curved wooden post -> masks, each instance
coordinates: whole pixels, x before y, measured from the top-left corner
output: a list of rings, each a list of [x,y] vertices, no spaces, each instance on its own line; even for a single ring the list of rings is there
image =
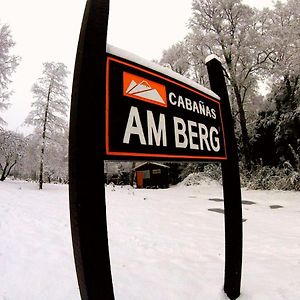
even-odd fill
[[[71,110],[69,142],[69,188],[72,236],[77,275],[82,299],[86,300],[107,299],[114,299],[108,244],[106,214],[104,179],[104,161],[105,149],[104,145],[105,123],[105,81],[106,59],[106,43],[109,6],[109,0],[88,0],[82,24],[77,53],[73,84]]]
[[[240,294],[242,259],[242,216],[241,193],[239,171],[237,148],[229,99],[222,64],[214,55],[207,58],[206,62],[211,88],[221,99],[222,114],[226,144],[226,150],[228,159],[222,162],[223,191],[225,216],[225,269],[224,290],[228,297],[233,300],[238,298]]]

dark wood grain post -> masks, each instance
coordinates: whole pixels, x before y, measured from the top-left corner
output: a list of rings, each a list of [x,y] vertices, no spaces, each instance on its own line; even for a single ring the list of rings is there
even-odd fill
[[[107,300],[114,299],[108,244],[104,180],[105,132],[105,91],[106,69],[106,46],[109,5],[109,0],[88,0],[86,6],[82,24],[78,47],[73,82],[69,141],[69,190],[72,236],[77,275],[82,299],[87,300]]]
[[[223,189],[225,217],[225,269],[224,290],[228,297],[233,300],[238,298],[240,294],[241,279],[242,257],[242,216],[241,193],[237,146],[233,126],[233,122],[228,94],[222,64],[214,55],[207,58],[206,63],[211,88],[221,99],[222,116],[223,120],[226,144],[227,160],[221,163],[222,165]]]

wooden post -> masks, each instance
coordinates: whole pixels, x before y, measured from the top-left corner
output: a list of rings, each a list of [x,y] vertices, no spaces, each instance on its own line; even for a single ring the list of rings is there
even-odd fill
[[[242,216],[241,193],[239,171],[237,148],[229,99],[222,65],[216,56],[209,56],[206,60],[206,62],[211,88],[221,99],[222,116],[223,120],[226,143],[226,150],[228,159],[221,163],[222,165],[223,189],[225,217],[225,268],[224,291],[231,300],[234,300],[238,298],[240,294],[242,259]]]
[[[109,6],[109,0],[88,0],[82,24],[77,53],[73,84],[71,110],[69,142],[69,188],[72,236],[77,275],[82,299],[87,300],[101,299],[106,300],[114,299],[108,244],[106,214],[104,179],[104,161],[105,149],[104,145],[105,133],[105,97],[106,43]]]

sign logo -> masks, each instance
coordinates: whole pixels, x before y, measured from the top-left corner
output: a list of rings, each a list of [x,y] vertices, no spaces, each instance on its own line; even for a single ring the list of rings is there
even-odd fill
[[[123,72],[123,95],[129,97],[133,98],[161,106],[167,107],[166,87],[162,84],[160,84],[142,77],[125,72]]]

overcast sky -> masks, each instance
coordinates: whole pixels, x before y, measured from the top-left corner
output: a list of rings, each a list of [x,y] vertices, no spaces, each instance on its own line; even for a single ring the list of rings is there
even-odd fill
[[[2,116],[8,123],[7,129],[28,133],[28,129],[22,125],[30,109],[30,105],[33,100],[30,90],[33,84],[41,74],[43,62],[52,61],[65,63],[71,72],[68,82],[70,87],[69,94],[71,94],[71,83],[80,28],[86,0],[53,0],[49,1],[41,0],[0,0],[0,23],[6,23],[10,25],[13,38],[16,44],[12,52],[21,57],[21,62],[12,78],[13,82],[12,87],[15,91],[11,99],[11,106]],[[160,59],[163,50],[185,37],[188,31],[186,26],[191,13],[191,0],[153,0],[149,1],[143,0],[111,0],[108,34],[108,43],[136,54],[147,59]],[[245,0],[243,2],[261,9],[272,4],[272,0]]]

